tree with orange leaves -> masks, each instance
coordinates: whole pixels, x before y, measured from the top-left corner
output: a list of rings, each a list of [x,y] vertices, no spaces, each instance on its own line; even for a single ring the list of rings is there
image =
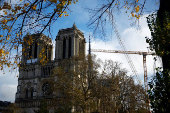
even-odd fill
[[[0,15],[0,30],[3,31],[0,35],[0,69],[4,71],[4,66],[12,67],[12,69],[16,69],[16,67],[20,66],[20,61],[21,53],[22,53],[20,49],[24,41],[23,36],[24,36],[29,32],[33,33],[30,30],[34,29],[34,33],[39,32],[40,34],[46,31],[50,32],[50,28],[52,23],[54,23],[57,19],[62,17],[62,16],[66,17],[68,16],[67,11],[69,7],[72,3],[75,4],[79,1],[77,0],[19,0],[14,2],[16,3],[11,2],[11,0],[7,0],[2,4],[0,6],[0,11],[2,12]],[[16,56],[12,57],[11,58],[11,54],[13,54],[12,50],[16,50]],[[31,45],[36,42],[30,39],[30,43],[29,44]]]

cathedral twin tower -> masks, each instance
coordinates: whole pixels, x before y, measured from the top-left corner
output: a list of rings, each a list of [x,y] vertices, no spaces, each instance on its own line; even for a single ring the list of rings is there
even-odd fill
[[[49,37],[44,35],[45,34],[39,34],[27,35],[23,38],[26,40],[22,47],[27,49],[24,49],[26,50],[22,52],[21,66],[19,70],[18,86],[17,87],[16,98],[15,102],[19,105],[20,108],[24,108],[24,112],[31,113],[35,110],[37,109],[40,104],[40,100],[45,99],[50,99],[54,98],[54,94],[50,92],[50,84],[48,81],[50,75],[53,68],[58,66],[58,62],[64,60],[62,59],[67,59],[74,56],[79,54],[80,53],[85,54],[85,40],[84,35],[76,26],[74,22],[73,27],[64,29],[60,29],[57,36],[56,37],[55,42],[56,40],[55,51],[55,57],[53,61],[53,48],[52,41]],[[40,62],[41,58],[37,56],[39,56],[40,55],[43,48],[44,48],[44,52],[45,58],[49,61],[44,65],[43,66]],[[30,35],[34,41],[33,44],[29,45],[27,39],[28,41]]]

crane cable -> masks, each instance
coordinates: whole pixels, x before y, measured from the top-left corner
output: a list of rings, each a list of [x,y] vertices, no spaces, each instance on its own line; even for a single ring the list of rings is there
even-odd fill
[[[113,18],[112,16],[112,20],[109,15],[109,19],[112,24],[112,27],[116,35],[120,45],[121,45],[121,47],[124,53],[130,67],[138,82],[139,83],[141,84],[141,80],[140,82],[139,76],[132,61],[129,55],[130,54],[128,54],[124,51],[128,51],[127,50],[123,41],[122,40],[120,35],[119,34],[118,30],[117,30],[115,22],[114,23]],[[106,11],[110,16],[110,13],[107,9]]]

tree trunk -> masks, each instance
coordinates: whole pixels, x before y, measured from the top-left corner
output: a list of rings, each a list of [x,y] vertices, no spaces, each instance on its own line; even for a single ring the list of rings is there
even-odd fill
[[[160,0],[160,5],[159,9],[157,13],[157,16],[162,27],[163,27],[163,22],[165,18],[165,12],[166,12],[170,13],[170,0]],[[168,54],[164,54],[164,56],[162,56],[163,69],[166,70],[164,69],[169,69],[170,71],[170,54],[166,55]],[[165,51],[170,51],[170,45],[165,47]]]

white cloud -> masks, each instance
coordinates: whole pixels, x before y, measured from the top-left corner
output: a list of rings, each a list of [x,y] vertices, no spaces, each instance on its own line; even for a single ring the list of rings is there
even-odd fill
[[[7,101],[11,101],[12,103],[15,99],[15,95],[17,87],[17,83],[18,79],[16,76],[18,75],[18,72],[9,72],[10,68],[6,68],[8,67],[4,68],[5,75],[4,73],[3,75],[3,71],[0,71],[0,100]]]
[[[143,17],[140,21],[142,30],[141,31],[137,31],[135,28],[131,27],[127,29],[126,29],[120,34],[124,42],[127,49],[127,51],[141,51],[148,52],[148,51],[147,47],[149,46],[146,42],[145,37],[148,36],[150,37],[150,32],[148,27],[147,26],[146,19]],[[111,59],[114,61],[118,61],[122,63],[123,63],[122,67],[128,69],[129,72],[128,75],[132,75],[132,72],[127,60],[125,57],[125,55],[120,53],[104,53],[94,52],[94,54],[96,54],[98,58],[100,58],[103,60],[107,59]],[[122,49],[117,39],[116,38],[105,42],[105,41],[98,39],[97,39],[91,43],[91,48],[93,49],[97,49],[114,50],[122,50]],[[139,76],[142,82],[143,82],[144,75],[143,64],[143,56],[141,55],[136,54],[136,55],[131,54],[129,55]],[[148,55],[146,58],[147,69],[148,77],[152,76],[154,72],[154,71],[153,67],[154,63],[153,57],[155,56]],[[158,63],[157,61],[157,66],[161,66],[159,61]],[[86,48],[88,51],[88,44],[87,42]]]
[[[17,85],[5,84],[4,84],[0,86],[0,100],[5,101],[9,101],[13,102],[15,98],[15,94],[17,90]]]

